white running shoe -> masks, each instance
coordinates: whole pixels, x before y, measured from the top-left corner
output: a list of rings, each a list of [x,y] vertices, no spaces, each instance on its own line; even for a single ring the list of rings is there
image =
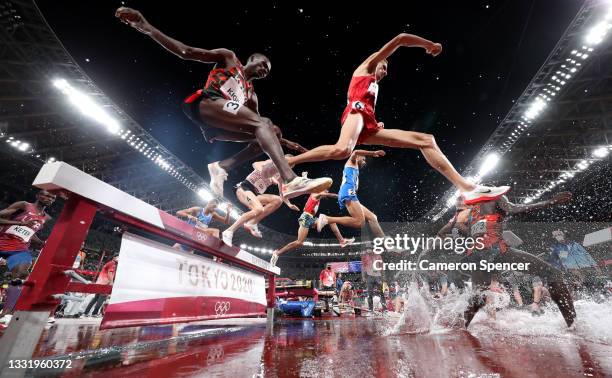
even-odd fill
[[[52,316],[48,318],[47,323],[50,324],[55,323],[56,319],[55,321],[55,317]]]
[[[316,225],[317,232],[321,232],[322,229],[328,224],[328,220],[326,215],[321,213],[317,219],[315,223]]]
[[[222,239],[225,244],[229,246],[233,246],[232,244],[233,236],[233,232],[226,230],[222,233]]]
[[[354,243],[355,239],[353,236],[353,238],[345,239],[344,238],[342,242],[340,242],[340,246],[341,248],[345,248],[345,247]]]
[[[468,192],[463,192],[461,195],[463,196],[465,205],[469,205],[474,204],[482,201],[493,200],[499,198],[510,190],[510,186],[491,187],[479,185],[473,190]]]
[[[225,181],[227,180],[228,174],[224,169],[220,167],[218,162],[208,164],[208,169],[210,177],[210,187],[214,194],[221,197],[223,196],[223,186]]]
[[[270,261],[270,263],[273,267],[276,266],[277,261],[278,261],[279,256],[276,252],[273,252]]]
[[[242,226],[250,233],[255,237],[260,238],[264,237],[263,236],[261,232],[258,228],[258,224],[252,224],[246,223]]]
[[[290,199],[304,194],[313,193],[318,193],[323,191],[332,186],[333,180],[330,178],[325,177],[323,178],[312,179],[301,177],[296,177],[290,182],[284,185],[283,186],[283,198]]]
[[[7,314],[0,318],[0,324],[4,324],[7,325],[9,324],[11,320],[13,315],[11,314]]]

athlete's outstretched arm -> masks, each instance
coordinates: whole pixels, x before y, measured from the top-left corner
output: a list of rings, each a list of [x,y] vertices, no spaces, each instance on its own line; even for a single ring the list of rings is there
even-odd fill
[[[30,224],[27,222],[19,221],[15,221],[7,219],[14,214],[25,209],[26,201],[20,201],[12,204],[8,207],[6,209],[0,210],[0,225],[21,225],[25,226]]]
[[[323,192],[321,193],[316,194],[313,196],[317,199],[328,198],[338,198],[338,195],[335,193],[327,193]]]
[[[189,46],[164,34],[149,23],[140,12],[131,8],[121,7],[117,9],[115,16],[123,22],[131,26],[137,30],[149,36],[169,51],[183,59],[192,60],[208,63],[219,63],[223,64],[227,62],[231,62],[235,57],[234,53],[230,50],[221,48],[219,49],[208,50]]]
[[[362,156],[381,157],[385,156],[385,151],[381,150],[374,151],[362,150],[354,150],[351,155],[350,159],[351,163],[355,164],[356,163],[356,159],[358,156]]]
[[[372,73],[378,63],[386,59],[396,51],[400,47],[421,47],[425,49],[427,53],[436,56],[442,51],[442,47],[440,43],[435,43],[431,41],[412,34],[402,33],[395,37],[381,48],[380,50],[370,56],[361,64],[357,70],[365,70],[369,73]]]
[[[499,205],[506,213],[511,215],[523,213],[543,208],[550,207],[569,202],[571,200],[572,196],[571,192],[561,192],[554,195],[552,199],[531,204],[515,204],[509,201],[506,196],[502,196],[499,201]]]
[[[201,212],[201,207],[193,207],[186,209],[180,210],[176,212],[176,215],[183,218],[190,219],[198,219],[192,214],[197,214],[200,210]]]
[[[221,216],[216,209],[212,214],[214,219],[222,223],[226,224],[230,224],[230,214],[233,208],[233,204],[228,203],[225,212],[225,217]]]

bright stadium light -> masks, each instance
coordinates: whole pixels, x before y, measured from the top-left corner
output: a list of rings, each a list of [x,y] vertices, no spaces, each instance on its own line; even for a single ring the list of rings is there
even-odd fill
[[[203,188],[198,191],[198,194],[203,200],[208,202],[209,201],[213,199],[214,197],[209,191]]]
[[[525,119],[531,120],[538,116],[540,113],[547,105],[545,101],[538,97],[532,103],[528,108],[524,115]]]
[[[609,153],[609,149],[605,147],[600,147],[593,151],[593,156],[597,158],[605,158]]]
[[[589,45],[594,45],[598,44],[603,41],[610,27],[609,23],[605,21],[601,21],[593,26],[588,32],[585,38],[585,42]]]
[[[18,149],[21,151],[26,151],[31,146],[28,143],[24,142],[22,142],[21,145],[19,145]]]
[[[109,115],[103,108],[98,105],[88,96],[75,89],[64,79],[57,79],[53,81],[53,85],[61,91],[75,107],[79,109],[81,113],[91,118],[104,125],[110,133],[116,134],[120,132],[121,128],[118,122]]]
[[[479,172],[478,173],[478,177],[483,177],[493,170],[497,165],[499,162],[500,158],[498,154],[494,153],[489,153],[491,154],[488,154],[480,168]]]

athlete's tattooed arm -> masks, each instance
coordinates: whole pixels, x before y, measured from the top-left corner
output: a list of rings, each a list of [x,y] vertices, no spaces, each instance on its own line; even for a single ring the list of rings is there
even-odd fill
[[[164,34],[149,23],[140,12],[131,8],[123,7],[119,7],[115,14],[117,18],[144,34],[148,35],[167,50],[183,59],[192,60],[208,63],[217,63],[226,67],[230,67],[235,66],[236,57],[232,51],[222,48],[209,50],[200,48],[191,47]]]
[[[569,202],[571,200],[572,194],[569,192],[561,192],[554,195],[552,199],[545,201],[541,201],[536,203],[528,204],[515,204],[509,201],[506,196],[502,196],[498,201],[498,206],[508,214],[511,215],[523,213],[543,208],[550,207]]]
[[[370,74],[374,72],[378,63],[386,59],[390,56],[400,47],[421,47],[425,49],[427,53],[436,56],[442,51],[442,46],[438,43],[436,43],[415,35],[405,33],[401,33],[395,37],[381,48],[381,49],[367,58],[357,69],[353,75],[357,76],[365,74]]]
[[[331,193],[323,192],[321,193],[316,194],[313,196],[317,199],[328,198],[338,198],[338,195],[335,193]]]

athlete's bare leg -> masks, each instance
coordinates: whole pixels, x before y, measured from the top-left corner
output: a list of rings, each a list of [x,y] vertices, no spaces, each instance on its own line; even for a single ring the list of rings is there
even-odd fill
[[[271,260],[271,265],[276,265],[276,262],[280,256],[285,253],[298,248],[302,246],[309,232],[309,229],[301,226],[298,229],[297,239],[289,243],[273,253]]]
[[[326,216],[328,224],[337,224],[353,228],[361,228],[365,224],[366,218],[362,205],[357,201],[345,201],[345,205],[350,216],[335,217],[336,216]]]
[[[397,129],[382,129],[362,140],[365,145],[380,145],[397,148],[419,149],[429,164],[463,192],[467,192],[475,189],[476,185],[466,180],[460,175],[442,152],[438,146],[433,135],[416,132]]]
[[[280,197],[276,195],[265,194],[258,196],[263,204],[264,202],[264,210],[263,212],[247,222],[247,223],[252,224],[257,224],[265,218],[274,212],[282,205],[282,201]]]
[[[246,191],[242,189],[237,189],[237,196],[241,203],[250,208],[251,210],[243,214],[228,228],[222,233],[222,237],[225,244],[232,245],[233,233],[246,223],[258,217],[262,219],[278,209],[282,203],[282,201],[279,196],[266,194],[257,196],[252,191]]]
[[[361,205],[367,222],[375,237],[384,237],[385,235],[379,223],[376,215],[367,208],[365,206]]]
[[[363,120],[361,114],[357,113],[353,113],[348,115],[341,129],[340,137],[335,145],[322,145],[297,156],[288,158],[289,163],[293,165],[309,162],[314,162],[330,160],[341,160],[349,158],[356,145],[359,136],[363,128]]]
[[[223,109],[227,101],[221,100],[202,100],[199,109],[201,119],[207,126],[235,133],[243,133],[247,136],[253,137],[254,136],[261,148],[273,161],[284,181],[288,182],[297,177],[285,159],[284,154],[273,127],[256,113],[246,107],[241,106],[235,114],[234,114]]]

